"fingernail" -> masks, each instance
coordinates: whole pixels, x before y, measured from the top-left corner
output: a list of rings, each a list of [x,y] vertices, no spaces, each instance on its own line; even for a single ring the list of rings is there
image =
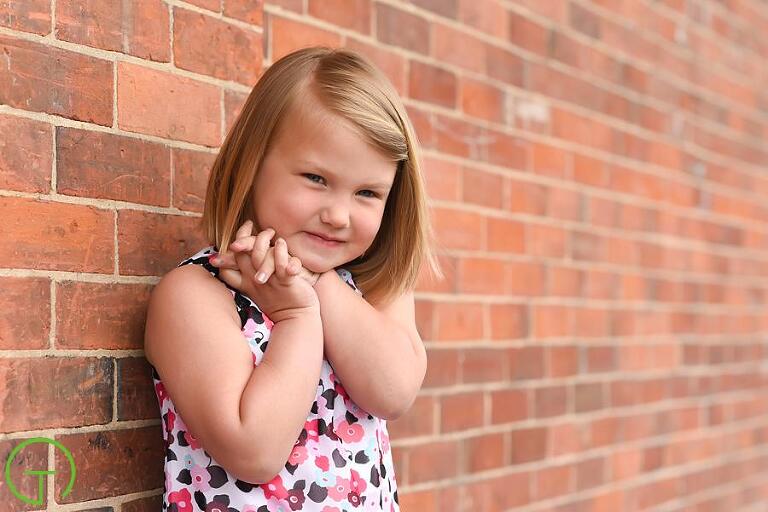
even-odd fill
[[[263,272],[259,272],[261,273],[258,273],[256,278],[259,283],[264,283],[266,280],[266,274]]]
[[[208,257],[209,263],[214,264],[218,264],[220,261],[216,254],[212,254]]]

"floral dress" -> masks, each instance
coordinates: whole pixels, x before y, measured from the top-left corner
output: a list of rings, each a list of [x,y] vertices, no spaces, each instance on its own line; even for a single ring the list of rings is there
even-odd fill
[[[284,467],[270,482],[258,485],[237,479],[208,454],[205,449],[188,429],[169,396],[156,369],[152,367],[152,376],[161,414],[165,445],[163,510],[170,512],[241,512],[314,511],[323,512],[380,511],[393,512],[400,511],[386,421],[370,414],[358,407],[348,396],[329,363],[324,359],[315,399],[308,413],[304,426]],[[224,283],[232,294],[241,322],[242,333],[251,350],[254,366],[258,366],[268,346],[272,323],[247,296]],[[194,264],[202,266],[218,279],[218,269],[208,262],[209,255],[216,253],[216,246],[209,246],[178,265]],[[336,271],[348,285],[359,293],[350,273],[342,268]]]

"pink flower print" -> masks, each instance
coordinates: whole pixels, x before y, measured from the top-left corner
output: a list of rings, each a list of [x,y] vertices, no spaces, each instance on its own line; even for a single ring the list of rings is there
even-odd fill
[[[269,498],[266,504],[267,510],[269,512],[289,512],[288,508],[284,506],[282,500],[279,500],[273,496],[273,497]]]
[[[164,402],[167,398],[167,392],[163,383],[162,382],[158,382],[155,386],[155,390],[157,395],[160,402],[160,403],[161,408]]]
[[[296,445],[298,446],[294,446],[293,450],[289,457],[288,462],[292,465],[299,465],[307,459],[307,450],[305,446],[300,446]]]
[[[281,476],[278,474],[270,481],[260,485],[267,499],[274,497],[280,500],[284,499],[288,496],[288,492],[284,487]]]
[[[355,470],[351,470],[350,489],[353,493],[362,494],[366,488],[367,485],[365,481],[360,477],[359,473]]]
[[[307,433],[307,442],[312,441],[318,442],[319,438],[318,425],[318,419],[310,420],[305,423],[304,428]]]
[[[229,508],[227,504],[214,498],[214,500],[205,507],[205,512],[228,512]]]
[[[320,511],[323,512],[342,512],[336,507],[326,506]]]
[[[293,489],[290,491],[288,491],[288,496],[287,501],[290,507],[293,511],[302,509],[304,504],[305,498],[303,491],[299,489]]]
[[[197,439],[191,432],[185,430],[184,435],[185,439],[192,449],[197,449],[201,448],[201,444],[200,443]]]
[[[176,504],[177,510],[180,512],[192,512],[193,508],[191,502],[192,498],[190,492],[186,489],[182,489],[177,492],[171,492],[168,497],[169,504]]]
[[[336,482],[333,487],[328,488],[328,495],[335,501],[341,501],[347,498],[350,491],[350,481],[341,477],[342,476],[337,476]]]
[[[356,423],[351,425],[345,420],[341,420],[334,432],[346,443],[352,443],[360,441],[362,439],[364,431],[362,426]]]
[[[319,468],[324,471],[328,471],[329,467],[329,461],[328,457],[324,456],[320,456],[315,458],[315,465]]]
[[[257,329],[257,324],[252,318],[248,318],[248,319],[242,329],[243,336],[247,338],[253,338]]]
[[[207,469],[199,465],[195,465],[190,471],[192,480],[192,483],[196,490],[201,491],[206,491],[210,490],[210,482],[211,476]]]
[[[265,328],[271,332],[271,331],[274,324],[262,310],[262,316],[265,323]]]
[[[175,424],[176,429],[181,431],[181,430],[185,431],[188,430],[187,426],[186,426],[181,417],[177,415],[176,418],[176,426]]]
[[[242,512],[258,512],[258,509],[256,505],[245,505],[243,509],[242,508]]]
[[[361,505],[361,501],[360,496],[358,493],[354,492],[350,492],[347,497],[347,499],[354,507],[358,507]]]
[[[172,490],[173,482],[170,471],[164,470],[165,476],[165,488],[168,492]]]
[[[172,410],[169,410],[167,414],[166,425],[166,431],[171,433],[174,429],[175,422],[176,416],[173,412]]]
[[[321,395],[320,397],[319,395],[316,402],[318,406],[318,416],[321,417],[325,417],[329,411],[328,407],[328,403],[325,397]]]
[[[390,448],[389,438],[387,434],[383,432],[380,432],[381,438],[380,443],[381,441],[381,446],[382,454],[385,454],[389,452]]]

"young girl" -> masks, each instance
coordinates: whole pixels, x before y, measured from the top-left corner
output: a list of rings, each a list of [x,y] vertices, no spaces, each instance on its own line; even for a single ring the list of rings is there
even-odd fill
[[[416,138],[401,101],[387,79],[359,54],[342,49],[310,48],[293,52],[274,63],[254,87],[212,166],[202,221],[211,243],[164,276],[151,295],[145,333],[145,346],[161,411],[166,450],[163,510],[225,512],[399,510],[395,477],[386,424],[409,409],[422,383],[426,366],[425,350],[415,326],[413,287],[423,261],[440,275],[433,253]]]

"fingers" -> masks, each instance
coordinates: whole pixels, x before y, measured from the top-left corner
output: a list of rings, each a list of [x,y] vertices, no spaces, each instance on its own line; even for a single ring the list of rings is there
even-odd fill
[[[253,221],[248,220],[240,226],[236,232],[235,237],[237,239],[246,237],[252,235]]]
[[[270,243],[275,234],[275,229],[269,228],[257,234],[251,249],[251,260],[254,268],[259,268],[264,261],[270,248]]]
[[[296,256],[291,256],[288,263],[287,270],[288,274],[292,276],[299,275],[302,270],[302,264],[299,258],[295,257]]]
[[[262,260],[261,264],[256,271],[254,279],[257,284],[262,284],[266,282],[275,271],[275,258],[274,254],[277,247],[277,241],[275,247],[269,247],[265,256]]]
[[[287,248],[287,245],[284,239],[278,238],[275,243],[274,252],[274,257],[275,273],[279,280],[283,281],[289,277],[287,270],[289,259]]]

